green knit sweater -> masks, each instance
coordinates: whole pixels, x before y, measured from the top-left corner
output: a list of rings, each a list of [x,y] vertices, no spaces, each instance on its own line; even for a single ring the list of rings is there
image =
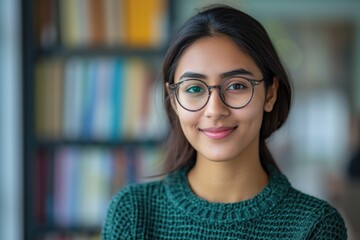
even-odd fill
[[[103,226],[101,236],[103,240],[128,239],[224,239],[335,239],[347,239],[346,227],[343,220],[337,211],[327,203],[323,201],[300,192],[292,188],[285,176],[271,166],[268,170],[270,177],[269,183],[263,191],[252,199],[236,203],[216,203],[208,202],[194,195],[189,186],[186,175],[188,170],[182,170],[171,174],[161,181],[129,186],[125,188],[113,197],[106,219]]]

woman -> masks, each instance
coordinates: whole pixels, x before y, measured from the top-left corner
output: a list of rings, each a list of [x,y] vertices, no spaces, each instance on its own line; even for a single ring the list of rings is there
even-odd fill
[[[126,187],[113,198],[102,231],[102,239],[108,239],[346,239],[346,230],[343,220],[337,211],[325,202],[295,190],[278,169],[265,143],[266,139],[285,122],[290,109],[291,95],[289,80],[265,30],[256,20],[241,11],[225,6],[213,6],[199,13],[188,20],[178,33],[166,54],[163,66],[166,111],[170,122],[170,131],[165,166],[168,175],[162,180],[154,182]]]

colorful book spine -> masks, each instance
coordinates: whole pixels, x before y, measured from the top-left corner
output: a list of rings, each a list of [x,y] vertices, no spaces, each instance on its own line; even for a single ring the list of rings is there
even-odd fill
[[[110,133],[109,140],[117,140],[123,135],[121,131],[122,131],[121,127],[123,123],[123,113],[125,108],[124,105],[124,94],[122,94],[125,85],[124,82],[125,81],[124,76],[125,60],[121,58],[115,58],[114,61],[113,69],[111,78],[112,82],[111,93],[111,102],[110,100],[111,108],[111,116]]]
[[[34,9],[35,11],[34,29],[36,42],[39,47],[46,49],[56,46],[58,42],[57,21],[56,4],[56,0],[38,0],[37,5],[38,7]]]
[[[38,62],[36,66],[35,73],[35,133],[45,139],[59,139],[61,134],[62,105],[63,91],[62,61],[58,59],[43,59]]]
[[[165,35],[160,32],[164,32],[163,23],[166,19],[165,15],[166,13],[166,1],[162,0],[124,0],[124,7],[126,10],[126,26],[125,43],[132,47],[154,47],[158,46],[163,43],[162,37]]]
[[[136,182],[143,182],[155,179],[150,177],[160,173],[162,148],[146,147],[137,148],[131,147],[127,147],[116,150],[98,147],[63,147],[55,151],[54,168],[54,175],[53,188],[43,184],[38,187],[38,197],[39,201],[36,210],[38,218],[64,227],[69,226],[82,226],[95,227],[101,225],[106,213],[107,208],[112,196],[123,187],[128,184]],[[44,165],[49,159],[42,158],[46,155],[39,155],[38,176],[35,180],[37,184],[41,184],[41,181],[47,182],[45,178],[50,178],[48,170],[48,165]],[[41,208],[40,203],[45,205],[45,201],[51,198],[53,201],[49,208]]]
[[[65,47],[87,47],[114,46],[133,47],[144,48],[159,47],[163,45],[166,39],[167,33],[168,18],[167,13],[167,0],[69,0],[59,1],[60,11],[60,36]],[[41,28],[45,28],[45,20],[51,17],[43,14],[44,24],[40,25]]]
[[[98,72],[97,63],[95,60],[91,59],[86,62],[86,66],[84,70],[84,77],[82,83],[82,87],[80,91],[83,92],[82,97],[83,95],[82,101],[83,105],[82,110],[80,121],[81,133],[81,138],[86,139],[92,139],[93,124],[93,120],[96,115],[94,110],[95,100],[98,98],[99,90],[96,85],[97,81],[97,76]]]
[[[137,58],[127,59],[117,58],[113,59],[107,58],[90,59],[72,58],[63,63],[57,60],[45,60],[38,63],[35,76],[35,121],[36,133],[39,138],[46,139],[90,140],[103,141],[135,140],[154,140],[164,138],[167,129],[161,130],[158,126],[166,126],[163,112],[160,101],[155,101],[161,94],[161,90],[157,87],[146,63]]]

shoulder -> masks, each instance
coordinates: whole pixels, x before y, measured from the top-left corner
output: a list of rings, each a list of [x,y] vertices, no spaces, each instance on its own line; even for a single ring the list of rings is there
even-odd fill
[[[281,199],[277,208],[276,213],[283,218],[299,226],[303,226],[305,230],[310,228],[308,227],[317,227],[330,221],[334,225],[346,230],[344,222],[338,211],[326,201],[302,192],[292,186],[285,176],[275,168],[267,166],[271,176],[272,190],[278,194],[280,193]]]
[[[271,221],[278,226],[284,226],[298,237],[302,239],[346,239],[346,229],[345,224],[339,212],[326,201],[302,192],[292,187],[290,183],[284,175],[276,169],[271,166],[267,166],[270,173],[270,179],[269,188],[271,191],[273,198],[277,199],[276,203],[272,209],[267,212],[266,219]]]
[[[109,210],[119,210],[120,207],[122,211],[123,210],[133,210],[134,205],[140,204],[143,202],[145,202],[154,196],[162,192],[163,186],[163,181],[153,181],[153,182],[134,184],[129,185],[120,190],[118,193],[114,195],[109,206]]]
[[[115,236],[120,239],[129,237],[133,236],[134,226],[136,226],[137,219],[139,218],[138,213],[141,212],[140,209],[145,207],[148,202],[153,200],[152,198],[162,191],[162,181],[156,181],[152,182],[139,184],[134,184],[126,186],[113,196],[107,211],[105,221],[102,227],[102,239],[111,239]]]
[[[303,212],[307,213],[307,212],[311,213],[312,212],[318,214],[325,214],[329,212],[336,212],[336,209],[332,207],[329,203],[324,200],[321,199],[302,192],[296,189],[291,187],[286,199],[288,205],[289,204],[297,209],[301,209]],[[315,212],[313,211],[316,210]]]
[[[320,240],[321,239],[346,239],[346,229],[344,221],[339,212],[332,206],[326,201],[304,193],[298,190],[291,188],[283,204],[285,204],[284,208],[290,210],[291,214],[294,217],[298,218],[298,222],[307,226],[310,230],[311,239],[317,239],[318,236]]]
[[[145,201],[145,202],[151,199],[154,200],[158,197],[161,197],[164,192],[164,182],[163,180],[159,180],[157,181],[153,181],[145,183],[135,184],[130,185],[126,187],[117,194],[120,199],[121,197],[123,201],[130,200],[134,203],[138,203],[139,204]],[[116,194],[115,197],[116,199]]]

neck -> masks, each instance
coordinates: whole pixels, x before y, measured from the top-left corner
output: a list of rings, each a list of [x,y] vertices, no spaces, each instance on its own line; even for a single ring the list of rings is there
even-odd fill
[[[267,174],[261,165],[259,157],[252,158],[248,161],[241,161],[243,160],[234,161],[214,162],[198,157],[195,166],[190,171],[188,175],[188,180],[193,192],[198,196],[210,202],[233,203],[251,199],[262,191],[268,183],[268,178]]]

